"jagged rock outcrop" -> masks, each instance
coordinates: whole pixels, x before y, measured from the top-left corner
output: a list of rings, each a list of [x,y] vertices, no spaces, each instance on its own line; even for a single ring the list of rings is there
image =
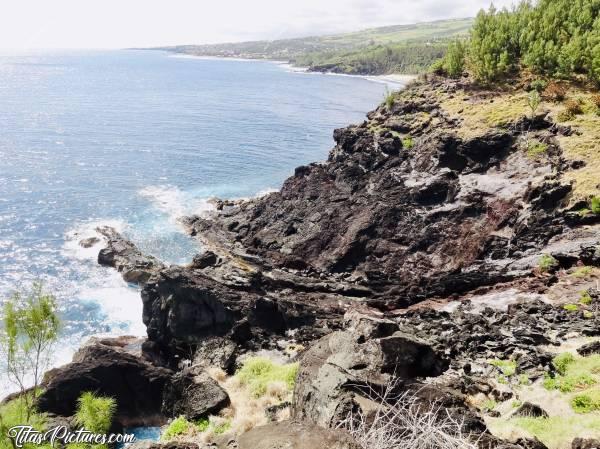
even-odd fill
[[[71,363],[62,367],[51,370],[45,375],[42,386],[43,391],[38,400],[38,408],[42,411],[61,416],[73,416],[77,408],[77,401],[81,394],[88,391],[115,398],[117,405],[115,421],[124,426],[147,425],[163,425],[167,418],[183,415],[190,419],[198,419],[219,411],[229,405],[229,398],[226,392],[211,378],[201,370],[185,370],[175,373],[169,369],[155,366],[142,358],[140,350],[141,342],[133,337],[122,337],[115,339],[94,339],[83,347],[75,354]]]
[[[166,385],[162,395],[163,399],[161,410],[166,416],[184,416],[190,420],[198,420],[211,414],[215,414],[231,404],[227,394],[207,373],[202,371],[198,373],[193,370],[188,369],[184,369],[173,376]]]
[[[41,411],[64,416],[72,416],[77,408],[77,400],[83,392],[90,391],[115,398],[117,402],[116,420],[122,424],[154,425],[163,422],[164,418],[161,411],[163,390],[173,374],[170,370],[152,365],[144,360],[137,354],[131,352],[128,347],[131,342],[115,342],[111,340],[95,341],[83,347],[74,355],[72,363],[46,372],[42,385],[43,391],[39,398],[38,407]]]
[[[302,355],[294,395],[292,414],[295,419],[307,420],[326,427],[334,427],[352,411],[360,409],[362,403],[369,402],[369,392],[373,389],[381,391],[394,378],[410,384],[420,378],[439,376],[448,368],[449,363],[441,353],[436,352],[426,340],[421,340],[401,331],[395,323],[352,313],[347,319],[347,329],[331,333],[317,342]]]

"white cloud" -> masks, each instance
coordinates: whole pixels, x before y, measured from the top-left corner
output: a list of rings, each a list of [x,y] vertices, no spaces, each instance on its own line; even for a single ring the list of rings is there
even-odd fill
[[[10,1],[6,0],[0,8],[0,48],[113,48],[169,45],[191,43],[207,43],[302,36],[356,30],[369,27],[473,16],[480,8],[489,6],[489,0],[425,0],[421,1],[393,0],[212,0],[30,0]],[[497,6],[510,5],[512,0],[494,1]]]

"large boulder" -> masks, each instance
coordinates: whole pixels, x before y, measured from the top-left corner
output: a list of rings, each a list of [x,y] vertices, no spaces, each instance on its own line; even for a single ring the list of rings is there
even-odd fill
[[[348,329],[331,333],[314,344],[301,358],[299,372],[295,387],[292,414],[295,419],[307,420],[326,427],[334,426],[346,417],[349,412],[367,408],[370,401],[368,392],[373,389],[382,391],[394,379],[408,383],[420,378],[439,376],[448,368],[448,361],[439,353],[433,350],[428,343],[400,330],[393,322],[357,314],[347,316]]]
[[[161,411],[163,390],[173,374],[170,370],[154,366],[129,350],[128,342],[121,339],[116,342],[112,340],[94,341],[78,351],[70,364],[47,372],[42,383],[43,391],[39,398],[38,406],[41,411],[69,417],[75,413],[79,396],[84,392],[90,391],[115,398],[117,402],[116,420],[124,425],[162,423],[164,419]]]
[[[327,429],[304,422],[283,421],[285,422],[274,423],[255,428],[243,434],[238,440],[237,449],[353,449],[364,449],[343,431]]]
[[[193,370],[186,369],[173,376],[172,380],[165,387],[163,397],[162,412],[167,416],[177,416],[184,415],[187,419],[196,420],[211,414],[216,413],[230,404],[229,398],[227,394],[206,372],[202,371],[198,373],[193,372]]]

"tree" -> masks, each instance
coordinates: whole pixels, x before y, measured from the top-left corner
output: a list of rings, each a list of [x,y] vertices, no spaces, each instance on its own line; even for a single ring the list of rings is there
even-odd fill
[[[41,283],[37,282],[32,285],[31,289],[24,294],[16,292],[5,302],[3,321],[4,327],[0,347],[5,358],[7,373],[10,380],[17,385],[21,392],[21,398],[25,403],[27,410],[27,419],[29,419],[35,403],[41,378],[50,361],[52,345],[57,341],[60,324],[56,309],[56,300],[53,296],[45,292]],[[31,392],[27,392],[28,386],[33,386]]]
[[[465,46],[460,40],[456,40],[449,45],[448,50],[445,56],[444,61],[444,69],[447,74],[451,77],[456,78],[460,77],[463,73],[465,64]]]

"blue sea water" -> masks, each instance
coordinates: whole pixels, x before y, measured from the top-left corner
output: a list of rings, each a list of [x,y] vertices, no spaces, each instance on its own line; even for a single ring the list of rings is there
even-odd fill
[[[13,290],[40,278],[57,297],[64,325],[54,364],[65,362],[87,337],[98,334],[145,334],[138,290],[125,284],[115,272],[96,265],[97,247],[85,249],[77,245],[80,238],[94,235],[94,228],[101,223],[115,225],[146,251],[170,263],[186,263],[197,250],[196,244],[182,232],[176,218],[206,209],[208,197],[248,197],[279,186],[297,165],[326,158],[334,128],[364,120],[364,114],[382,100],[386,85],[355,77],[299,73],[270,62],[185,58],[152,51],[75,52],[14,54],[0,54],[0,302]],[[9,391],[0,377],[0,396]]]

